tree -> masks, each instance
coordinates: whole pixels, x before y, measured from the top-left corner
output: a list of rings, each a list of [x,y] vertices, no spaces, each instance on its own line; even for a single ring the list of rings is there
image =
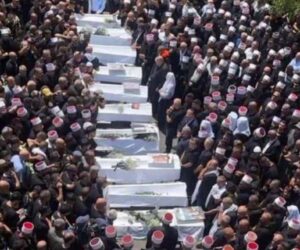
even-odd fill
[[[284,16],[286,15],[289,19],[291,21],[296,20],[294,19],[300,15],[300,0],[272,0],[272,9],[275,14],[280,16]]]

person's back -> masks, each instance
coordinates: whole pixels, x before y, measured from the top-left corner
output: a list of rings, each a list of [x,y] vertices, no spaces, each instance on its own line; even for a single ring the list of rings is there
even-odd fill
[[[169,250],[175,249],[176,246],[178,241],[178,232],[176,228],[168,226],[166,226],[164,227],[165,231],[165,237],[162,244],[161,243],[161,248]]]

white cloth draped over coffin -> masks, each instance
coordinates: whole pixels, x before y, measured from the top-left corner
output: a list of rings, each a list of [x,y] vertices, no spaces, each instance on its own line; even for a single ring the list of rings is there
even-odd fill
[[[138,83],[140,84],[142,77],[142,71],[141,67],[125,66],[124,67],[124,71],[121,71],[111,70],[109,66],[100,66],[98,71],[96,71],[94,75],[94,79],[95,81],[112,83],[118,83],[120,84],[126,82],[131,82]]]
[[[164,182],[170,182],[178,180],[180,176],[180,161],[178,156],[174,154],[147,154],[149,155],[135,156],[136,155],[128,156],[124,156],[120,158],[104,158],[96,157],[97,163],[101,166],[101,170],[99,170],[99,175],[106,177],[109,182],[120,184],[134,184]],[[122,161],[122,162],[126,163],[127,168],[122,168],[116,165]]]
[[[77,22],[77,26],[85,28],[86,27],[94,28],[96,29],[100,27],[111,28],[121,28],[120,24],[120,20],[118,20],[116,15],[104,14],[85,14],[83,15],[79,14],[75,14],[76,22]]]
[[[132,128],[126,129],[96,129],[96,135],[94,139],[98,146],[95,151],[100,151],[105,148],[113,148],[114,152],[119,153],[126,155],[143,155],[149,153],[155,153],[159,152],[159,131],[157,126],[153,124],[140,124]]]
[[[132,38],[131,37],[129,34],[125,33],[126,34],[121,34],[118,36],[112,36],[108,33],[109,34],[108,36],[104,35],[91,35],[90,42],[92,44],[102,45],[111,46],[126,46],[130,47]],[[112,29],[115,30],[120,30],[118,29]],[[119,29],[122,31],[124,30]]]
[[[89,44],[93,49],[93,55],[97,57],[98,57],[99,61],[104,64],[113,63],[120,63],[134,65],[136,56],[136,51],[131,48],[132,47],[126,46],[107,46],[95,44]]]
[[[137,88],[140,90],[135,93],[134,92],[130,93],[124,89],[124,85],[108,84],[95,83],[88,88],[91,89],[89,90],[98,92],[98,91],[102,92],[102,96],[104,97],[106,101],[129,102],[133,102],[142,103],[147,101],[148,95],[148,88],[145,86],[141,86],[137,83],[132,83],[135,85],[137,84]]]
[[[199,211],[199,207],[189,207],[185,208],[179,208],[164,210],[166,209],[159,209],[157,212],[158,221],[166,212],[171,212],[173,215],[173,221],[171,226],[177,228],[179,235],[179,240],[181,241],[188,235],[193,235],[196,241],[201,240],[203,236],[204,226],[204,217],[203,212]],[[142,217],[152,217],[152,214],[150,210],[140,210],[138,211],[127,211],[117,212],[117,219],[115,220],[113,225],[116,227],[118,236],[121,237],[126,234],[130,234],[136,239],[145,239],[149,230],[154,225],[148,225],[147,222],[142,221],[136,219],[135,215],[142,215]]]
[[[153,120],[152,115],[152,105],[149,103],[141,103],[125,104],[119,103],[121,104],[106,104],[104,108],[103,109],[99,108],[98,115],[97,119],[98,123],[105,122],[122,121],[126,122],[147,123],[152,121]],[[133,106],[136,105],[136,107]]]
[[[185,207],[188,203],[186,191],[186,184],[182,182],[176,182],[172,183],[163,183],[149,184],[127,185],[108,185],[103,191],[109,207],[114,208],[144,207]]]

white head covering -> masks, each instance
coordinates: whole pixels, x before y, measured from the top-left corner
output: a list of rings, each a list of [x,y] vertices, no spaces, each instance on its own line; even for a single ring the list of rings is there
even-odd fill
[[[174,95],[176,84],[176,80],[174,74],[175,73],[170,72],[166,74],[166,79],[162,87],[159,91],[160,97],[162,99],[171,99]]]
[[[288,214],[286,220],[288,221],[294,219],[300,219],[300,215],[298,207],[294,205],[289,205],[291,206],[287,206]]]
[[[207,120],[202,120],[201,125],[200,123],[200,128],[198,133],[198,137],[203,138],[207,138],[209,137],[214,138],[214,136],[215,136],[213,131],[212,128],[211,122]]]
[[[247,136],[250,136],[251,135],[251,131],[250,131],[248,118],[244,117],[239,117],[237,121],[237,126],[235,130],[234,131],[234,135],[239,134],[243,134]]]
[[[232,112],[229,113],[227,117],[230,121],[229,129],[233,132],[236,128],[237,124],[238,117],[237,113],[232,111]]]

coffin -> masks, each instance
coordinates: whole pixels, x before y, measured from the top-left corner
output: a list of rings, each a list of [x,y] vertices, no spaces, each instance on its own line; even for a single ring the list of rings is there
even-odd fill
[[[107,200],[109,207],[114,208],[144,207],[183,207],[187,206],[188,202],[186,192],[186,184],[182,182],[173,182],[175,183],[153,184],[125,185],[111,185],[107,186],[104,190],[104,196]]]
[[[130,156],[124,156],[117,158],[103,158],[97,157],[96,160],[101,167],[98,173],[102,176],[106,176],[108,181],[119,184],[142,184],[151,183],[168,182],[172,182],[178,180],[180,176],[180,161],[178,156],[174,154],[168,154],[168,162],[158,162],[154,164],[153,156],[158,156],[162,154],[150,154],[138,156],[134,155]]]
[[[89,46],[93,47],[93,55],[97,57],[102,64],[115,63],[121,63],[125,64],[134,65],[136,56],[136,51],[131,48],[132,47],[126,46],[107,46],[95,44],[90,43]]]
[[[116,15],[104,14],[85,14],[83,15],[79,14],[75,14],[76,21],[78,26],[83,27],[87,27],[96,28],[100,27],[111,28],[120,28],[120,21],[118,20]]]
[[[153,124],[134,124],[134,128],[124,129],[96,129],[96,135],[94,139],[98,146],[96,149],[96,153],[104,155],[106,152],[109,158],[113,158],[109,155],[144,155],[148,153],[155,153],[159,152],[159,131],[157,126]]]
[[[141,103],[125,104],[119,103],[121,104],[106,104],[104,108],[103,109],[99,109],[98,113],[98,117],[97,119],[99,123],[104,122],[124,121],[125,122],[147,123],[152,121],[153,120],[152,115],[152,105],[149,103]]]
[[[134,102],[143,103],[147,101],[148,95],[148,88],[145,86],[141,86],[137,83],[132,83],[138,86],[138,90],[132,91],[126,91],[124,84],[122,85],[110,84],[106,84],[96,83],[89,87],[90,91],[97,91],[95,92],[101,91],[104,98],[109,102],[109,101],[122,102]]]
[[[141,67],[127,66],[125,66],[125,74],[120,74],[113,72],[111,72],[107,66],[101,66],[98,71],[95,72],[94,76],[94,80],[97,82],[102,82],[120,84],[126,82],[141,83],[142,76],[142,72]]]

